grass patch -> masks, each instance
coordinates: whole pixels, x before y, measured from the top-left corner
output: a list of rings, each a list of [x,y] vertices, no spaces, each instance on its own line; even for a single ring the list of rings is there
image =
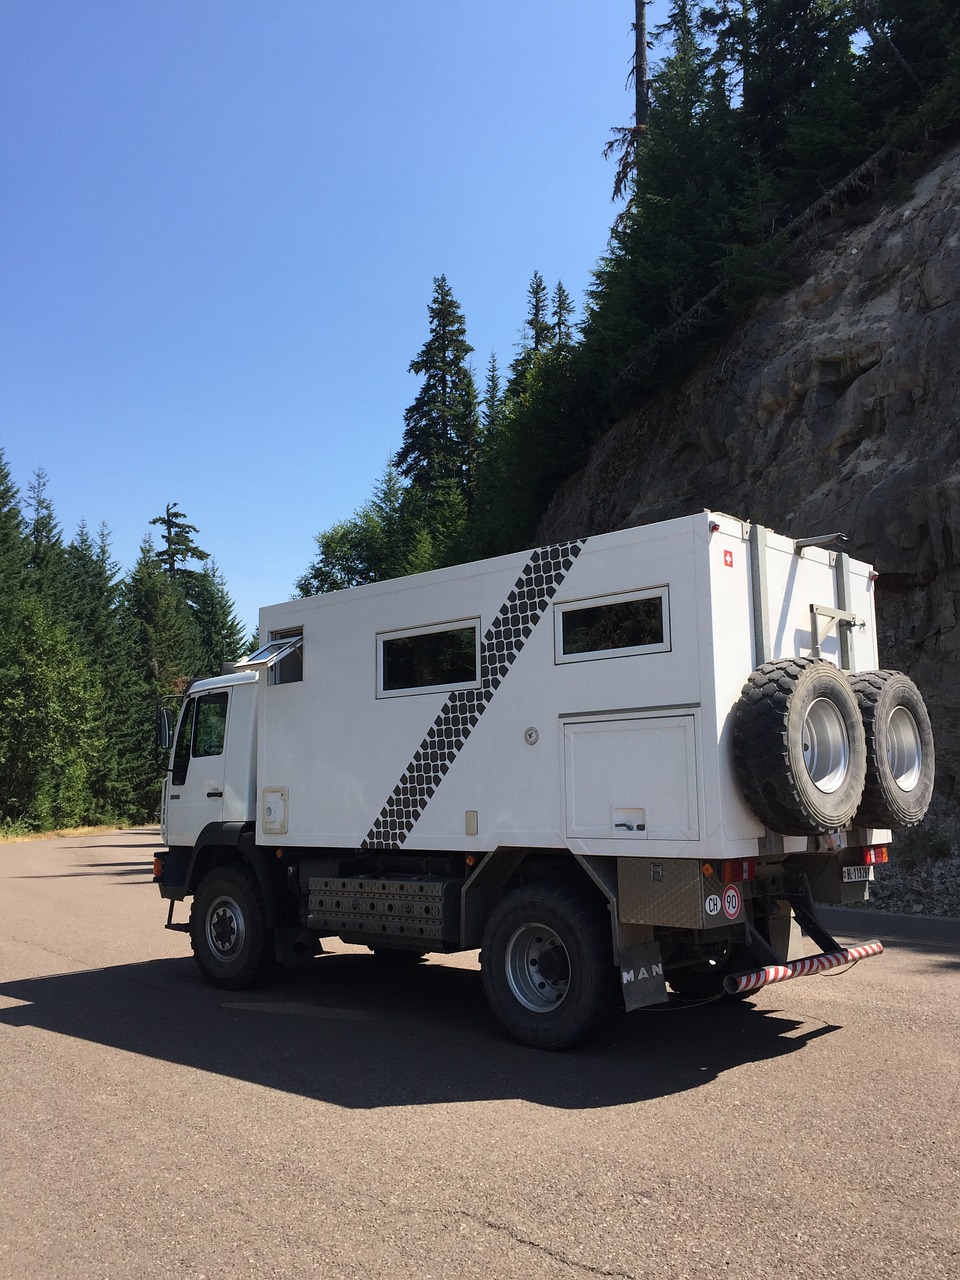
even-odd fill
[[[0,828],[0,843],[27,842],[57,838],[116,833],[133,828],[122,826],[86,826],[71,828],[60,828],[45,832],[39,832],[22,828],[18,823],[9,823]]]

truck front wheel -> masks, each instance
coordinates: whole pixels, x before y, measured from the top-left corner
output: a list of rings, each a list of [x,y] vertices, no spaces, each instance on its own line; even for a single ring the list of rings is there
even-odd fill
[[[481,960],[484,987],[490,1007],[505,1030],[519,1042],[541,1049],[562,1050],[579,1043],[592,1032],[603,1015],[614,1007],[613,994],[615,989],[610,930],[603,911],[562,886],[548,885],[523,887],[507,895],[492,914],[484,935]]]
[[[263,901],[254,875],[246,866],[232,864],[215,868],[201,881],[194,899],[190,921],[190,937],[195,958],[202,973],[214,986],[230,989],[241,989],[252,985],[273,967],[275,952],[272,934],[267,925]]]

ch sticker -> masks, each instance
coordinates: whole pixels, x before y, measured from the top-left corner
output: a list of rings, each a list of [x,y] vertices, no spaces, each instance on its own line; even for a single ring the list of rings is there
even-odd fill
[[[706,897],[704,904],[704,910],[708,916],[715,916],[719,914],[722,908],[719,894],[711,894]]]

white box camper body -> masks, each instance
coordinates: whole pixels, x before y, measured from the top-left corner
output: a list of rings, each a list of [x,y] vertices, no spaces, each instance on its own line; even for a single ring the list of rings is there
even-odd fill
[[[479,855],[504,846],[568,850],[581,855],[702,859],[755,856],[764,829],[742,800],[730,749],[731,715],[747,675],[758,664],[748,525],[724,515],[704,514],[591,538],[557,548],[552,559],[523,553],[264,608],[260,615],[261,642],[302,632],[302,681],[275,683],[264,677],[258,685],[257,840],[293,846],[342,848],[401,847],[407,851],[455,850]],[[811,605],[839,608],[833,552],[768,535],[764,566],[771,659],[812,652]],[[450,628],[477,629],[476,677],[457,686],[396,691],[383,688],[384,642]],[[640,599],[661,603],[663,636],[642,647],[564,654],[564,620],[569,612]],[[863,622],[851,633],[855,669],[877,667],[877,649],[870,567],[851,561],[849,609]],[[822,656],[839,662],[836,630],[823,641]]]

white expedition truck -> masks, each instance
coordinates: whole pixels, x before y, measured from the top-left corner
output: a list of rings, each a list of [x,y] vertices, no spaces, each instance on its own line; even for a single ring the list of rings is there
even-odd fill
[[[480,947],[483,982],[492,1010],[507,1032],[526,1044],[557,1050],[583,1039],[619,995],[627,1009],[681,997],[733,995],[879,953],[880,943],[844,949],[819,924],[814,903],[862,900],[893,831],[921,820],[931,799],[935,755],[927,710],[911,680],[879,667],[873,594],[876,573],[830,547],[840,535],[796,541],[723,514],[702,514],[268,607],[260,611],[261,648],[228,673],[190,686],[175,729],[167,716],[163,736],[172,748],[163,799],[164,852],[157,855],[154,876],[169,907],[166,927],[188,931],[200,970],[218,987],[245,988],[286,957],[320,954],[324,937],[365,945],[388,963]],[[190,924],[173,922],[175,903],[193,894]],[[806,957],[801,928],[820,952]]]

